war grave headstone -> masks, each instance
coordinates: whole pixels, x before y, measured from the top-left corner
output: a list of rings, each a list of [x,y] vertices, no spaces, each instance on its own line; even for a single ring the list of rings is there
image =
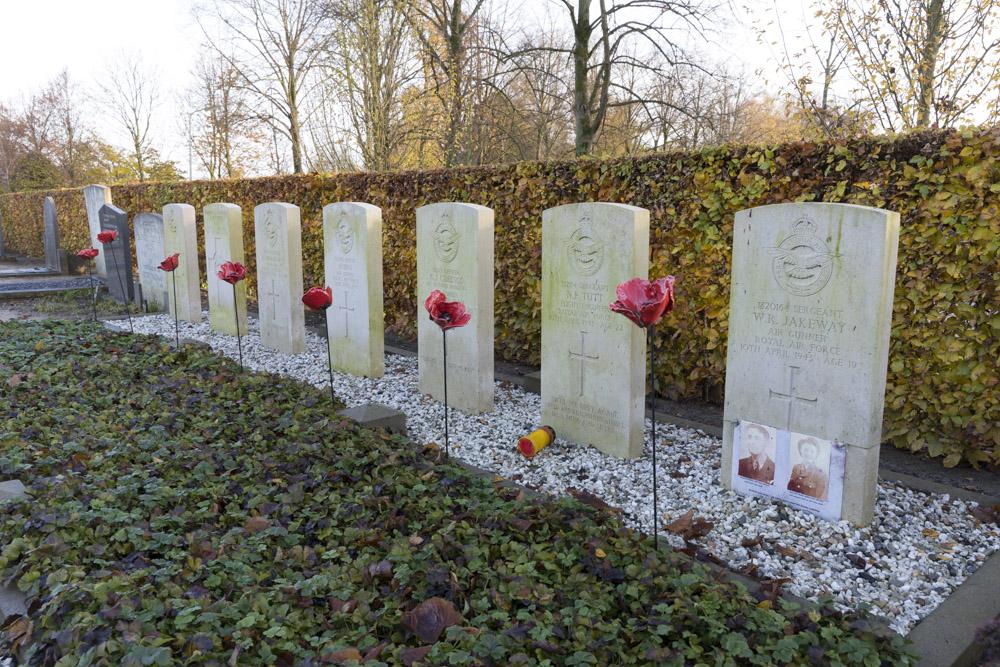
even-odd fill
[[[120,209],[110,204],[104,204],[98,209],[99,231],[117,231],[117,236],[111,244],[103,244],[95,239],[96,247],[100,248],[105,257],[105,263],[108,274],[106,281],[109,293],[116,302],[123,304],[134,300],[131,247],[127,214]]]
[[[474,204],[449,202],[423,206],[416,210],[417,260],[418,338],[419,391],[443,401],[444,377],[442,371],[442,330],[429,319],[423,309],[424,302],[433,290],[441,290],[449,301],[462,301],[471,315],[469,325],[447,331],[449,406],[470,414],[492,412],[494,404],[494,214],[492,209]]]
[[[3,232],[2,216],[0,216],[0,260],[5,259],[4,249]]]
[[[237,311],[239,315],[239,334],[247,334],[246,281],[241,281],[234,287],[217,276],[222,263],[233,262],[245,263],[243,236],[242,213],[240,206],[229,203],[213,203],[203,209],[210,326],[213,330],[233,336],[237,335]]]
[[[541,419],[563,439],[583,444],[590,444],[609,455],[625,458],[641,457],[643,446],[643,421],[645,350],[644,331],[608,309],[615,299],[617,285],[633,278],[648,278],[649,254],[649,211],[621,204],[601,203],[581,203],[556,207],[543,212],[542,239],[542,278]]]
[[[194,206],[174,203],[163,207],[164,259],[178,252],[179,262],[173,276],[168,277],[167,289],[169,312],[187,322],[198,323],[202,321],[202,315],[195,215]]]
[[[370,204],[349,202],[329,204],[323,208],[323,224],[326,285],[333,289],[333,304],[326,312],[331,359],[335,369],[351,374],[376,378],[384,375],[384,343],[381,209]]]
[[[44,230],[43,245],[46,268],[64,274],[68,273],[68,260],[65,250],[60,248],[60,240],[57,211],[55,202],[52,197],[46,197],[43,206]]]
[[[262,345],[286,354],[299,354],[305,352],[304,306],[301,301],[303,293],[303,280],[301,250],[301,227],[299,207],[278,201],[255,206],[254,216],[259,314]]]
[[[722,484],[741,493],[769,496],[831,520],[843,519],[864,526],[872,520],[875,499],[899,230],[898,213],[847,204],[795,203],[766,206],[737,212],[735,219],[724,418]]]
[[[169,303],[167,273],[159,268],[160,263],[166,258],[163,229],[163,216],[158,213],[147,212],[136,215],[133,219],[133,225],[135,237],[135,249],[142,299],[150,312],[166,311]]]
[[[97,239],[97,234],[101,232],[100,211],[105,204],[110,205],[112,201],[110,188],[102,185],[91,185],[84,188],[84,194],[92,247],[99,250],[99,254],[94,259],[94,269],[99,278],[107,278],[108,274],[106,269],[103,245]]]

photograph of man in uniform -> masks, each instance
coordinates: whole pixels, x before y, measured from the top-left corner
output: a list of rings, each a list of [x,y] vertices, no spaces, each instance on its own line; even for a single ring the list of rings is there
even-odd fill
[[[792,452],[793,458],[793,466],[787,490],[799,493],[821,500],[825,501],[827,497],[829,470],[830,442],[823,440],[822,442],[811,436],[797,436],[797,445],[798,463],[795,463],[795,448]],[[825,450],[825,456],[820,457],[821,450]]]
[[[747,456],[739,458],[738,472],[739,476],[773,485],[775,469],[775,462],[768,454],[773,454],[775,447],[775,438],[773,430],[766,426],[748,422],[741,422],[741,440],[740,445],[741,453],[748,452]]]

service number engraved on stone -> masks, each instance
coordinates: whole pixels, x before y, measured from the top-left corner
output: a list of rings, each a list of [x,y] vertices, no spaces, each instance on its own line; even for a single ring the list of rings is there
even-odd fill
[[[435,253],[439,260],[445,263],[450,263],[456,258],[459,248],[460,237],[451,219],[451,214],[448,210],[441,213],[441,218],[435,227],[433,233],[433,245]]]
[[[574,231],[566,241],[569,267],[575,272],[584,276],[591,276],[598,272],[604,263],[607,244],[593,228],[591,220],[588,215],[581,218],[579,227]]]
[[[765,248],[766,252],[772,256],[772,273],[778,285],[787,292],[795,296],[810,296],[819,292],[827,285],[832,274],[834,254],[830,252],[824,241],[815,235],[816,223],[804,217],[796,221],[793,226],[793,234],[787,238],[777,247]]]

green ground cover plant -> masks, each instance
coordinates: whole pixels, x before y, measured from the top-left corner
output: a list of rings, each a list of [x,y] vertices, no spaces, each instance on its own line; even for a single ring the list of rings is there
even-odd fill
[[[170,349],[164,341],[108,331],[90,322],[0,322],[0,479],[21,479],[31,498],[8,501],[2,508],[0,576],[28,594],[29,615],[8,620],[5,639],[22,665],[412,665],[846,664],[911,665],[902,640],[862,615],[771,602],[725,581],[679,552],[653,552],[651,541],[624,528],[612,514],[572,499],[526,498],[519,492],[481,479],[406,440],[360,429],[338,417],[324,390],[266,374],[239,374],[236,364],[202,348]]]

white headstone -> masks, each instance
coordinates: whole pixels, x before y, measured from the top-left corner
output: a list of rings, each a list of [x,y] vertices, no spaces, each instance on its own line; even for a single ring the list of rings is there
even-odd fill
[[[164,259],[179,252],[179,263],[172,276],[168,276],[168,301],[171,315],[177,314],[179,319],[198,324],[202,319],[195,209],[190,204],[167,204],[163,209],[164,233]]]
[[[429,319],[423,303],[433,290],[441,290],[449,301],[462,301],[471,315],[471,321],[463,327],[448,330],[447,338],[449,406],[471,414],[493,411],[494,399],[494,216],[492,209],[478,205],[461,203],[440,203],[417,208],[417,281],[419,390],[443,401],[444,378],[442,374],[443,346],[441,329]]]
[[[334,203],[323,207],[323,224],[326,285],[333,290],[333,304],[326,312],[331,357],[334,369],[347,373],[376,378],[384,375],[384,346],[381,209],[365,203]]]
[[[851,204],[796,203],[767,206],[737,212],[734,229],[726,385],[722,483],[737,490],[778,497],[797,507],[834,519],[841,518],[863,526],[871,521],[875,499],[899,229],[899,214]],[[747,440],[751,423],[770,428],[774,435],[773,477],[762,482],[738,465],[751,454],[748,450],[734,457],[734,447]]]
[[[158,267],[167,256],[165,252],[163,226],[163,216],[158,213],[147,212],[136,215],[133,219],[133,226],[135,234],[135,248],[139,279],[143,298],[151,312],[165,312],[168,307],[168,283],[167,274]]]
[[[242,211],[238,205],[227,203],[213,203],[203,209],[210,325],[213,330],[230,335],[237,335],[237,310],[239,315],[239,334],[247,334],[246,280],[241,281],[235,285],[235,295],[233,286],[218,277],[219,268],[225,262],[236,262],[245,264],[243,241]]]
[[[285,203],[271,202],[256,206],[254,210],[255,239],[257,266],[257,285],[261,341],[264,346],[287,354],[298,354],[305,352],[304,306],[301,299],[304,294],[301,252],[301,227],[299,207]]]
[[[112,204],[111,189],[102,185],[91,185],[84,188],[84,194],[91,239],[91,247],[98,249],[99,253],[94,259],[94,266],[97,275],[102,278],[107,278],[107,273],[103,246],[97,239],[97,235],[102,231],[99,214],[100,209],[104,204]]]
[[[621,315],[610,311],[609,305],[616,300],[616,285],[634,278],[648,278],[649,215],[647,210],[622,204],[584,203],[561,206],[543,211],[542,240],[542,345],[541,420],[565,440],[591,445],[612,456],[632,458],[642,455],[644,422],[645,332]]]

